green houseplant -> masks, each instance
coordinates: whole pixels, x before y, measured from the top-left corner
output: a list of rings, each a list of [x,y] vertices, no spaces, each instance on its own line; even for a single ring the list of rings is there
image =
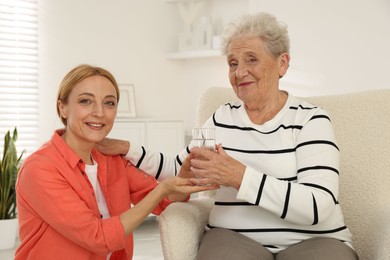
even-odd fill
[[[15,126],[12,136],[9,130],[4,137],[4,148],[2,152],[2,157],[0,161],[0,240],[1,242],[0,249],[12,248],[14,246],[17,226],[16,197],[15,185],[17,176],[20,166],[22,157],[25,152],[25,150],[18,156],[15,144],[18,137],[17,129]],[[1,236],[5,236],[5,238],[1,238]]]

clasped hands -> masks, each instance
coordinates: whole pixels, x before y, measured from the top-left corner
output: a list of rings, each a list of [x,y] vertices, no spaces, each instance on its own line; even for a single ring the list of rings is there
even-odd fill
[[[200,147],[195,147],[191,149],[190,154],[186,159],[182,166],[179,176],[190,178],[190,181],[195,185],[229,186],[238,189],[240,187],[246,166],[233,158],[226,153],[219,143],[214,151]]]
[[[214,151],[206,148],[196,147],[192,148],[190,154],[183,163],[179,173],[179,177],[188,178],[193,185],[207,187],[213,187],[217,188],[222,185],[233,187],[237,189],[240,187],[246,166],[233,158],[226,153],[219,143]],[[126,155],[130,148],[130,142],[117,139],[106,138],[94,146],[103,153],[111,155],[118,154]]]

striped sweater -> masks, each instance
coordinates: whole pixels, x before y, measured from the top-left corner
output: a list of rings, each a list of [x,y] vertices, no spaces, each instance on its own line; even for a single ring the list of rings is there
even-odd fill
[[[244,176],[239,190],[229,187],[222,187],[217,191],[215,203],[210,215],[206,229],[217,227],[225,228],[237,231],[259,242],[275,253],[303,240],[319,236],[336,238],[351,246],[351,234],[345,224],[338,200],[339,174],[339,151],[330,119],[324,110],[290,95],[286,103],[280,112],[271,120],[262,125],[257,125],[251,122],[241,102],[230,103],[220,107],[205,123],[204,127],[216,127],[216,142],[221,144],[228,154],[246,165]],[[157,178],[164,178],[177,172],[182,162],[189,152],[191,146],[177,156],[175,160],[167,158],[162,154],[147,151],[143,148],[133,145],[127,156],[132,162],[145,171],[155,173]]]

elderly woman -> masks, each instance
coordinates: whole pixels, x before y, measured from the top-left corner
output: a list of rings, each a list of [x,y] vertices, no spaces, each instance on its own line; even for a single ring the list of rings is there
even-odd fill
[[[136,168],[121,156],[109,156],[99,153],[94,147],[95,143],[101,141],[111,130],[116,115],[119,98],[119,90],[113,75],[103,68],[86,65],[80,65],[69,72],[62,81],[58,92],[57,112],[66,128],[55,131],[50,140],[26,159],[19,173],[16,188],[21,242],[14,259],[73,259],[77,260],[88,259],[132,259],[133,251],[133,239],[132,232],[150,213],[159,214],[172,202],[187,200],[190,193],[215,188],[193,185],[188,178],[176,177],[168,178],[158,184],[156,180]],[[189,163],[187,160],[179,175],[185,177],[189,170]]]
[[[337,259],[342,260],[359,258],[351,246],[351,234],[344,222],[342,212],[338,202],[339,174],[339,151],[330,119],[324,110],[279,89],[279,79],[285,75],[289,66],[289,39],[286,26],[278,22],[274,16],[264,13],[244,16],[235,22],[228,25],[223,36],[223,51],[227,57],[230,82],[240,102],[222,105],[203,126],[215,128],[217,143],[216,151],[189,147],[176,158],[177,165],[191,152],[191,172],[198,177],[191,180],[195,184],[221,184],[221,189],[217,191],[215,203],[210,215],[208,224],[198,252],[198,259],[276,259],[280,260],[295,259],[306,260]],[[142,168],[157,173],[158,169],[162,169],[163,174],[173,173],[174,161],[164,160],[164,167],[158,167],[160,163],[160,156],[154,153],[142,154],[142,149],[133,144],[126,156]],[[126,153],[129,144],[122,143],[123,148],[122,152]],[[120,147],[114,144],[111,149]]]

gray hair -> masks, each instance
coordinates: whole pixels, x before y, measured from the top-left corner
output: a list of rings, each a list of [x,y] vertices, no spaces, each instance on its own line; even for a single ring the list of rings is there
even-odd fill
[[[221,48],[223,55],[227,54],[230,43],[235,39],[243,37],[260,37],[265,43],[269,51],[275,58],[280,56],[283,53],[289,53],[290,43],[288,34],[287,25],[276,20],[276,17],[268,13],[262,13],[260,13],[243,15],[238,19],[230,23],[225,27],[221,40]]]

